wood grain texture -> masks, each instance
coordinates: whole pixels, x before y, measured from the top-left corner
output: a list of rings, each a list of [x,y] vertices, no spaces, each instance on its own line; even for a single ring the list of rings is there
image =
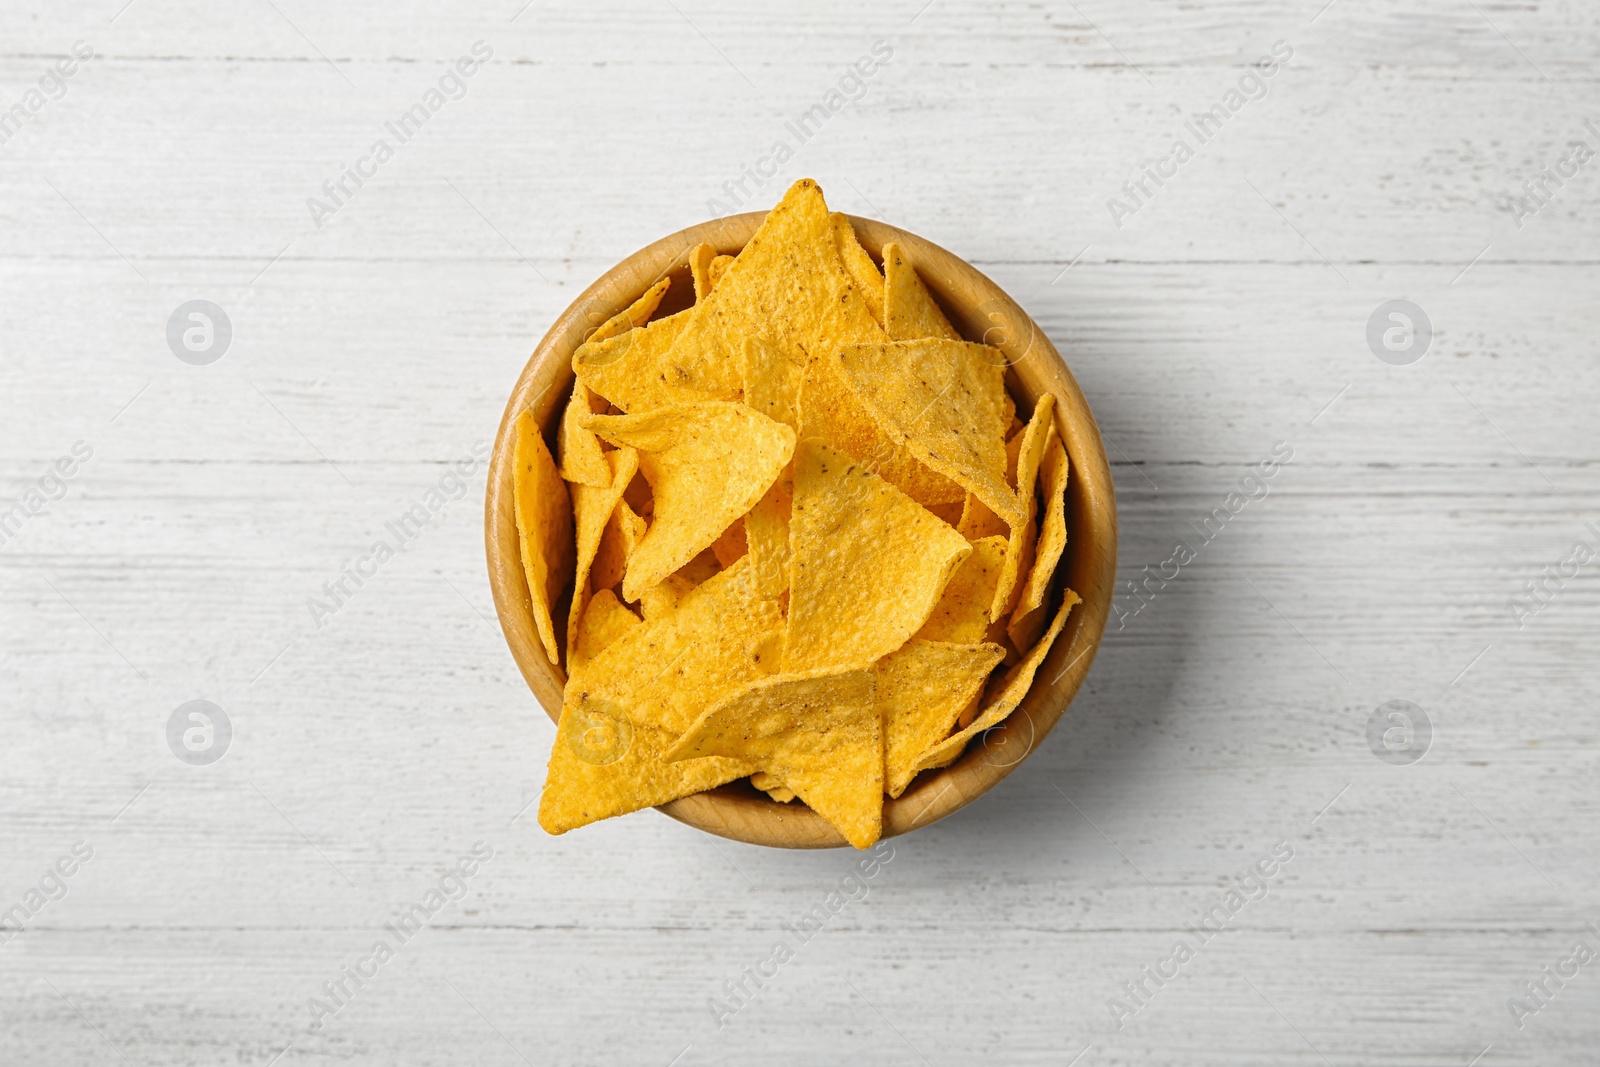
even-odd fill
[[[73,6],[22,1],[0,6],[0,104],[9,109],[80,38],[100,54],[0,150],[0,502],[16,500],[81,439],[94,458],[0,553],[0,909],[11,907],[80,839],[96,854],[0,953],[0,1063],[28,1065],[642,1064],[797,1063],[1467,1067],[1590,1065],[1600,1041],[1600,975],[1585,967],[1518,1029],[1506,1005],[1600,920],[1600,682],[1593,665],[1600,587],[1587,567],[1520,628],[1509,604],[1600,520],[1599,378],[1600,174],[1589,163],[1520,221],[1506,203],[1600,119],[1594,4],[1243,0],[1188,3],[712,5],[615,0],[569,7],[136,0]],[[881,38],[895,55],[736,212],[768,207],[793,178],[816,177],[836,209],[893,222],[961,255],[1017,300],[1064,356],[1103,431],[1117,492],[1121,581],[1156,568],[1280,441],[1295,458],[1124,627],[1114,615],[1083,688],[1044,744],[997,789],[914,836],[722,1028],[706,1007],[852,871],[852,854],[763,849],[720,840],[650,811],[551,839],[531,819],[553,730],[506,649],[484,574],[481,460],[461,493],[320,628],[306,603],[494,431],[532,346],[590,281],[657,236],[691,225]],[[335,1017],[313,1031],[308,1005],[478,838],[497,854]],[[1120,229],[1105,205],[1279,39],[1296,56]],[[481,38],[491,61],[320,230],[305,205]],[[1295,849],[1270,888],[1118,1029],[1109,1006],[1277,842]],[[178,762],[164,736],[173,709],[202,696],[225,708],[235,732],[226,758],[204,768]],[[1375,307],[1401,296],[1425,308],[1435,332],[1426,358],[1405,368],[1376,360],[1364,337]],[[200,297],[227,309],[233,347],[207,368],[179,363],[163,336],[174,307]],[[1368,719],[1390,699],[1415,700],[1433,719],[1432,749],[1410,767],[1373,757]]]

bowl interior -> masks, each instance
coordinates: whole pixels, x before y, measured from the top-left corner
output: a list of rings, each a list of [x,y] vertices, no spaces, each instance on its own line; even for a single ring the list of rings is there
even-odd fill
[[[947,768],[923,772],[899,798],[884,801],[883,836],[894,836],[934,822],[980,796],[1019,764],[1040,743],[1068,706],[1092,663],[1109,612],[1115,575],[1116,519],[1113,487],[1099,432],[1083,395],[1050,340],[1007,294],[975,268],[935,244],[884,223],[851,216],[861,244],[878,261],[886,242],[896,241],[962,336],[999,347],[1008,357],[1007,383],[1023,418],[1045,391],[1055,395],[1055,421],[1071,462],[1067,504],[1068,543],[1052,586],[1052,607],[1066,585],[1082,596],[1020,706],[999,726],[971,742],[962,757]],[[496,439],[488,473],[485,531],[490,580],[501,624],[519,669],[553,722],[559,717],[565,674],[547,660],[534,628],[513,515],[510,428],[520,411],[531,410],[549,438],[572,386],[571,354],[592,329],[624,308],[663,275],[675,275],[659,316],[677,309],[691,292],[686,254],[701,241],[731,255],[740,251],[765,216],[750,212],[699,224],[639,250],[597,280],[558,318],[526,364],[512,392]],[[743,782],[673,801],[659,809],[674,818],[720,836],[762,845],[802,848],[843,846],[843,836],[798,801],[780,805]],[[565,619],[565,597],[555,617]]]

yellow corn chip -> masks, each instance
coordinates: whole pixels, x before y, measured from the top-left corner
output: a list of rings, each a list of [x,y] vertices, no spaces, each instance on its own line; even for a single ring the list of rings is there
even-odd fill
[[[925,505],[927,509],[949,525],[955,527],[959,524],[964,510],[963,504],[955,502],[941,504]]]
[[[1009,530],[1006,524],[975,496],[967,493],[961,515],[956,527],[962,535],[973,541],[992,536],[1007,537]]]
[[[638,617],[618,600],[611,589],[600,589],[589,601],[581,617],[575,640],[569,638],[568,653],[569,673],[575,674],[591,659],[615,642],[642,625]]]
[[[1069,475],[1068,457],[1052,421],[1041,465],[1045,510],[1038,537],[1033,565],[1013,612],[1008,632],[1015,647],[1026,648],[1033,645],[1044,625],[1044,605],[1049,585],[1067,542],[1065,518],[1065,496]]]
[[[561,661],[550,611],[565,585],[569,569],[573,564],[573,521],[570,497],[530,410],[518,415],[514,428],[513,456],[514,466],[514,512],[534,621],[547,656],[553,665]]]
[[[830,217],[836,245],[843,266],[863,298],[877,323],[883,326],[885,313],[885,277],[860,243],[849,219],[843,213],[832,213]]]
[[[1003,398],[1004,404],[1005,418],[1008,428],[1006,434],[1008,440],[1022,425],[1016,417],[1016,405],[1008,390]]]
[[[647,522],[635,513],[624,498],[616,504],[603,533],[590,572],[590,588],[594,590],[612,588],[622,581],[628,559],[647,530]]]
[[[596,345],[621,335],[635,328],[644,326],[657,309],[670,284],[670,278],[664,277],[655,283],[630,306],[604,322],[586,338],[575,354],[574,367],[576,371],[576,357],[588,344]]]
[[[708,401],[672,406],[621,416],[585,416],[582,423],[613,444],[639,448],[641,472],[650,485],[654,504],[649,529],[627,564],[622,597],[630,602],[711,545],[725,529],[758,502],[792,455],[795,438],[794,431],[738,403]]]
[[[611,472],[599,441],[592,432],[578,424],[578,415],[596,413],[597,399],[582,381],[576,381],[562,417],[557,443],[560,475],[567,481],[603,489],[610,484]]]
[[[570,674],[576,669],[573,651],[578,628],[588,601],[591,568],[599,549],[603,534],[625,487],[638,470],[639,455],[633,448],[621,448],[602,455],[602,463],[606,465],[610,478],[605,489],[574,483],[570,488],[576,533],[577,551],[574,586],[567,627],[568,669]]]
[[[1072,608],[1080,599],[1074,591],[1066,590],[1060,608],[1041,640],[1028,651],[1023,658],[1000,678],[982,713],[967,726],[951,737],[931,747],[914,761],[913,775],[927,768],[946,765],[953,759],[951,752],[959,753],[971,738],[1000,723],[1018,706],[1032,684],[1034,676],[1063,627]]]
[[[884,244],[884,321],[886,332],[891,340],[914,340],[926,338],[961,340],[958,335],[936,303],[913,267],[906,261],[897,241]]]
[[[709,705],[743,684],[775,672],[784,622],[776,601],[759,595],[746,561],[740,561],[688,592],[671,611],[617,640],[589,662],[580,680],[584,691],[613,701],[631,723],[681,734]],[[568,701],[575,699],[569,685]]]
[[[787,466],[763,497],[744,518],[743,523],[752,566],[759,586],[765,595],[776,597],[788,589],[790,578],[790,561],[789,530],[794,486],[792,468]]]
[[[752,766],[735,759],[716,758],[664,763],[661,758],[677,739],[677,734],[631,722],[615,704],[601,697],[581,693],[568,700],[562,710],[539,807],[539,824],[550,834],[559,834],[595,821],[657,805],[749,775]]]
[[[996,348],[959,341],[930,339],[847,346],[839,352],[837,365],[881,431],[931,469],[940,472],[976,496],[1010,525],[1023,518],[1017,497],[1005,480],[1006,459],[1003,435],[1003,356]]]
[[[790,672],[820,667],[865,666],[899,647],[926,622],[954,570],[972,551],[965,539],[910,498],[848,456],[818,440],[808,439],[796,448],[790,540],[791,589],[783,668]],[[804,797],[804,790],[789,782]]]
[[[1004,563],[1008,543],[1003,536],[989,536],[972,542],[972,552],[955,571],[930,617],[915,636],[924,640],[968,644],[985,641],[990,625],[989,610]]]
[[[825,669],[773,676],[748,685],[707,710],[665,757],[668,761],[718,755],[747,760],[779,777],[799,798],[843,834],[858,849],[870,847],[880,836],[884,764],[882,727],[874,699],[875,671]]]
[[[714,288],[728,268],[733,262],[736,257],[729,255],[716,255],[708,266],[708,279],[710,286]]]
[[[802,372],[778,347],[760,337],[745,338],[743,350],[743,392],[746,405],[766,416],[795,429],[799,427],[799,396]]]
[[[696,304],[702,301],[711,293],[713,285],[710,275],[710,265],[717,255],[716,250],[706,243],[700,243],[691,250],[688,259],[688,264],[691,274]]]
[[[634,413],[684,400],[704,399],[703,394],[688,387],[668,362],[668,354],[688,321],[688,311],[682,311],[621,334],[581,345],[573,355],[574,372],[591,390],[625,412]]]
[[[661,582],[642,591],[639,598],[641,614],[646,622],[654,621],[674,610],[681,599],[697,586],[680,573],[671,574]]]
[[[644,591],[640,598],[641,611],[645,620],[649,621],[667,613],[689,592],[711,578],[722,569],[713,551],[708,549],[698,555],[680,570],[669,576],[662,582]]]
[[[794,791],[783,785],[780,779],[766,771],[757,771],[750,776],[751,783],[754,788],[766,792],[771,799],[780,803],[787,803],[793,801],[796,797]]]
[[[727,567],[747,552],[748,548],[745,523],[739,520],[730,525],[711,546],[711,550],[720,566]]]
[[[965,491],[954,482],[923,464],[905,448],[894,443],[879,427],[851,387],[847,385],[833,349],[814,350],[804,367],[800,398],[800,437],[818,437],[863,463],[918,502],[926,506],[962,501]]]
[[[1012,610],[1020,591],[1018,579],[1032,567],[1036,539],[1035,510],[1035,481],[1053,423],[1052,417],[1054,396],[1046,392],[1040,397],[1028,426],[1022,436],[1015,466],[1016,499],[1024,509],[1020,522],[1011,526],[1007,556],[990,610],[991,619],[997,621]]]
[[[697,389],[721,399],[737,396],[742,384],[742,348],[745,337],[764,336],[798,366],[808,351],[854,341],[882,340],[882,330],[846,272],[835,244],[833,228],[821,191],[813,180],[797,181],[769,214],[706,299],[688,311],[688,321],[664,361],[651,375],[658,379],[665,373],[668,384]]]
[[[885,726],[885,790],[890,797],[900,796],[917,772],[916,761],[927,750],[950,735],[960,713],[981,691],[990,671],[1003,659],[1003,649],[993,644],[948,643],[915,639],[877,662],[876,700]]]

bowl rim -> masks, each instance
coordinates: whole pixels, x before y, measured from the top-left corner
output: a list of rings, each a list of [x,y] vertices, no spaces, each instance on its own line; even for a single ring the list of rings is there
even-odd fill
[[[966,261],[924,238],[881,221],[849,215],[861,244],[880,263],[883,244],[895,241],[960,333],[1006,351],[1008,387],[1034,403],[1045,390],[1055,394],[1055,423],[1071,460],[1067,507],[1068,542],[1050,587],[1052,608],[1065,584],[1081,597],[1022,702],[1005,721],[973,741],[954,764],[920,774],[898,799],[885,798],[882,835],[886,839],[932,824],[983,795],[1036,750],[1067,709],[1091,667],[1104,632],[1114,592],[1117,540],[1115,495],[1107,458],[1094,416],[1075,379],[1047,335],[1004,290]],[[535,630],[513,514],[511,439],[516,416],[530,408],[547,439],[571,389],[571,353],[594,328],[621,310],[663,276],[674,273],[687,282],[688,252],[703,241],[726,255],[739,252],[767,213],[747,212],[709,220],[668,235],[631,254],[597,278],[554,321],[520,371],[498,428],[488,468],[485,507],[486,562],[500,625],[519,670],[552,722],[559,720],[566,674],[548,661]],[[793,848],[843,847],[844,837],[802,803],[779,804],[750,788],[733,784],[675,800],[657,808],[674,819],[713,834],[746,843]],[[564,618],[555,630],[564,642]]]

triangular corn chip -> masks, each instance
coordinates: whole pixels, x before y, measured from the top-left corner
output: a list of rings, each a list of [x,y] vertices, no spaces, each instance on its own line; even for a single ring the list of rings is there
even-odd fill
[[[1032,647],[1044,625],[1044,605],[1049,585],[1067,542],[1065,518],[1065,494],[1069,477],[1069,460],[1052,421],[1040,469],[1045,506],[1044,516],[1040,526],[1033,565],[1013,612],[1007,632],[1018,649]]]
[[[1080,599],[1074,591],[1066,590],[1060,608],[1041,640],[1030,649],[1019,662],[1009,669],[999,680],[983,711],[967,726],[947,739],[931,747],[914,762],[913,775],[927,768],[946,765],[952,758],[952,752],[959,753],[971,738],[1000,723],[1020,704],[1033,682],[1034,676],[1063,627],[1072,608]]]
[[[1003,659],[1004,651],[995,644],[948,643],[915,639],[877,662],[876,700],[885,726],[885,792],[891,797],[899,797],[917,772],[916,761],[924,752],[950,735],[960,713],[981,691],[990,671]]]
[[[609,486],[612,471],[606,462],[604,451],[594,434],[580,425],[577,418],[581,414],[594,414],[597,410],[597,399],[582,381],[576,381],[561,420],[557,444],[557,452],[560,474],[566,481],[599,488]],[[604,402],[600,400],[598,410],[604,410]]]
[[[794,494],[790,524],[791,591],[784,655],[786,672],[823,667],[866,666],[901,645],[926,622],[955,568],[967,557],[972,548],[958,533],[863,465],[821,441],[808,439],[796,447],[794,463]]]
[[[721,567],[725,568],[746,553],[748,548],[745,524],[741,521],[734,521],[711,546],[711,551]]]
[[[569,639],[568,654],[570,673],[577,673],[583,665],[617,641],[642,625],[639,618],[618,600],[611,589],[601,589],[591,597],[581,617],[575,639]]]
[[[795,183],[775,206],[706,299],[688,311],[688,321],[656,375],[666,374],[669,385],[697,389],[721,399],[736,396],[741,386],[742,348],[745,337],[763,335],[798,366],[807,350],[883,338],[882,330],[841,263],[826,205],[815,181],[804,179]]]
[[[1054,396],[1046,392],[1040,398],[1021,440],[1015,463],[1015,480],[1016,498],[1024,509],[1020,522],[1011,525],[1007,556],[990,610],[990,619],[997,621],[1010,612],[1018,599],[1020,576],[1028,572],[1033,562],[1036,536],[1035,511],[1035,481],[1053,425],[1052,419]]]
[[[743,523],[752,567],[759,587],[765,595],[776,597],[790,586],[790,561],[789,530],[794,486],[792,468],[787,466],[766,493],[744,518]]]
[[[941,504],[923,505],[930,511],[953,528],[959,524],[964,510],[963,504],[958,502],[950,502]]]
[[[870,847],[880,837],[884,764],[882,727],[874,699],[875,671],[826,669],[779,675],[753,682],[707,710],[665,757],[668,761],[718,755],[747,760],[774,775],[858,849]]]
[[[1007,537],[1009,530],[1006,524],[975,496],[967,493],[961,515],[956,527],[962,535],[973,541],[992,536]]]
[[[569,494],[530,410],[519,414],[514,425],[513,459],[514,515],[519,535],[521,552],[535,626],[550,662],[558,665],[561,659],[550,610],[562,591],[573,562],[573,520]]]
[[[590,588],[596,590],[614,587],[622,580],[628,559],[647,531],[647,522],[635,513],[624,498],[615,505],[600,541],[590,572]]]
[[[1021,524],[1022,514],[1016,495],[1007,483],[1003,409],[1003,354],[993,347],[960,341],[929,339],[843,347],[837,359],[844,376],[881,431],[931,469],[938,471],[975,495],[1008,524]]]
[[[938,306],[915,270],[906,260],[897,242],[884,244],[884,323],[886,332],[891,340],[913,340],[927,338],[961,340],[959,336]]]
[[[715,288],[728,267],[734,262],[735,257],[730,255],[716,255],[708,266],[708,280],[711,287]]]
[[[539,825],[553,835],[603,819],[654,806],[749,775],[751,765],[734,759],[714,758],[664,763],[661,758],[677,739],[677,734],[633,723],[605,698],[579,693],[563,706],[539,807]]]
[[[955,571],[930,617],[915,636],[924,640],[968,644],[984,641],[990,625],[989,611],[1005,560],[1007,542],[1004,536],[989,536],[972,542],[972,552]]]
[[[577,670],[573,650],[579,625],[588,602],[591,568],[599,549],[603,534],[626,486],[638,469],[639,458],[636,450],[624,447],[602,455],[602,460],[610,474],[609,483],[604,489],[581,484],[573,484],[570,488],[576,533],[577,553],[574,586],[567,627],[568,666],[569,674]]]
[[[710,274],[710,265],[717,255],[716,250],[706,243],[699,243],[689,253],[688,264],[691,274],[696,304],[702,301],[709,295],[713,286]]]
[[[627,308],[608,319],[593,331],[575,353],[574,366],[576,371],[577,356],[589,345],[598,345],[612,338],[617,337],[635,328],[643,327],[658,308],[664,295],[670,286],[670,278],[664,277],[656,282]]]
[[[581,422],[606,440],[640,449],[640,471],[651,487],[654,504],[649,530],[634,552],[623,581],[623,598],[631,601],[709,547],[724,530],[758,502],[792,455],[795,438],[793,430],[735,402],[708,401],[666,407],[620,416],[586,416]]]
[[[680,600],[696,587],[694,583],[683,577],[681,572],[670,575],[661,582],[642,591],[639,598],[640,611],[646,622],[655,621],[675,609]]]
[[[746,561],[740,561],[689,591],[672,610],[618,640],[589,662],[580,680],[585,690],[612,700],[632,723],[680,734],[711,704],[742,684],[776,672],[784,620],[776,602],[759,594]]]
[[[885,311],[885,277],[861,245],[847,216],[841,213],[832,213],[831,218],[836,246],[843,266],[863,298],[877,323],[883,326]]]
[[[774,775],[764,771],[757,771],[750,776],[750,780],[753,787],[766,792],[771,799],[780,803],[788,803],[797,798],[793,790],[788,788]]]
[[[799,396],[803,368],[790,361],[781,349],[761,337],[753,336],[745,339],[743,347],[743,398],[746,405],[768,417],[795,429],[799,428]]]
[[[965,494],[961,486],[923,464],[905,448],[894,443],[881,429],[844,378],[833,350],[814,350],[804,367],[800,398],[800,437],[818,437],[865,464],[919,503],[928,506],[961,501]]]
[[[679,401],[704,399],[704,394],[684,387],[678,375],[667,365],[668,354],[688,321],[688,311],[682,311],[598,342],[592,341],[579,347],[573,357],[574,372],[591,390],[626,412],[635,413]],[[736,390],[723,399],[731,399]]]

